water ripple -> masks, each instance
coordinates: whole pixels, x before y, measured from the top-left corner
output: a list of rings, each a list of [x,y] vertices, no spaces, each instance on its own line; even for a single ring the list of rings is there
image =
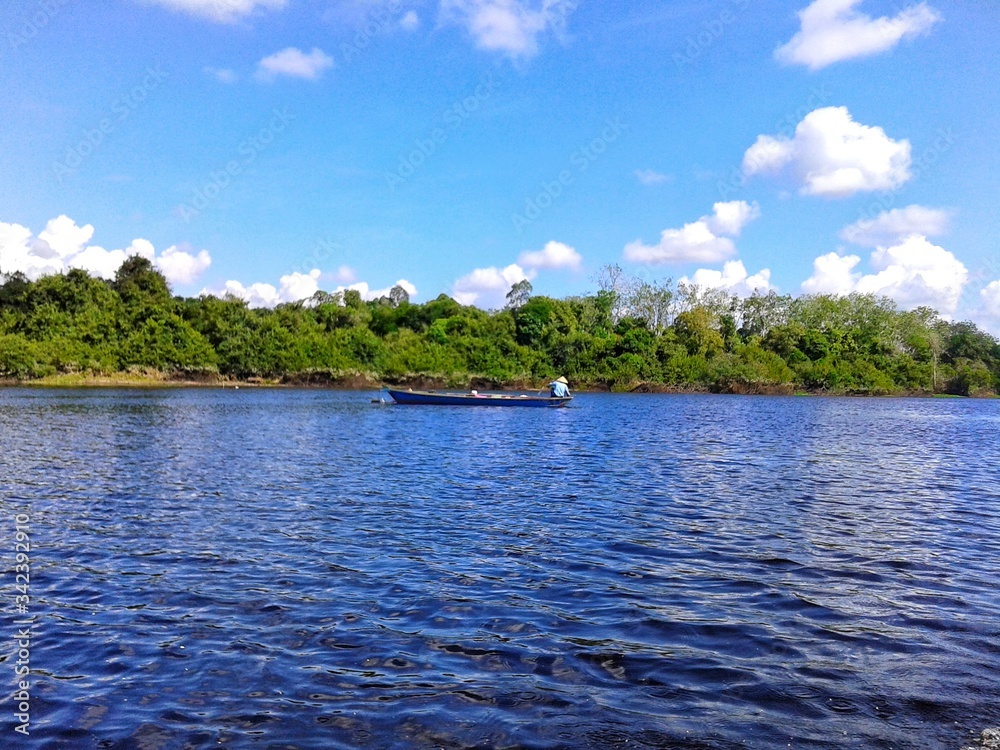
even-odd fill
[[[1000,644],[998,480],[1000,403],[987,401],[584,395],[568,410],[462,410],[372,407],[366,395],[311,391],[0,390],[0,505],[4,510],[4,569],[13,572],[12,515],[30,512],[32,536],[32,734],[43,748],[502,748],[959,747],[969,732],[995,723]],[[6,669],[15,658],[9,642],[0,647]]]

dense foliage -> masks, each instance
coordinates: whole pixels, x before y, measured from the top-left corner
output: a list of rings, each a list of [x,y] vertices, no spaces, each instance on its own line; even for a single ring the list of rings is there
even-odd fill
[[[616,265],[603,269],[596,294],[559,300],[532,294],[527,282],[515,286],[503,311],[485,312],[442,295],[424,304],[411,304],[402,288],[377,301],[364,302],[358,293],[317,294],[309,300],[268,309],[250,309],[238,299],[172,297],[165,279],[144,258],[129,258],[111,282],[104,282],[78,270],[31,281],[19,274],[4,276],[0,288],[0,376],[26,380],[62,373],[106,374],[155,371],[183,377],[214,376],[324,382],[342,380],[353,374],[393,382],[426,378],[458,386],[477,381],[496,386],[539,384],[562,373],[575,385],[630,389],[644,385],[743,392],[778,392],[796,389],[845,393],[945,392],[966,395],[995,394],[1000,384],[1000,344],[973,324],[946,322],[928,308],[901,312],[890,299],[856,294],[844,297],[757,295],[743,300],[718,291],[628,279]]]

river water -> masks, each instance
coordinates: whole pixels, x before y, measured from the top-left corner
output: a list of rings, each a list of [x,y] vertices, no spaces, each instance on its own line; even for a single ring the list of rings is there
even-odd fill
[[[30,518],[30,631],[30,739],[15,733],[11,698],[0,703],[0,746],[51,748],[735,748],[909,748],[954,750],[1000,718],[1000,401],[581,394],[567,410],[375,406],[370,394],[308,390],[52,390],[0,389],[0,534],[6,632],[0,640],[0,688],[7,697],[15,688],[15,524]]]

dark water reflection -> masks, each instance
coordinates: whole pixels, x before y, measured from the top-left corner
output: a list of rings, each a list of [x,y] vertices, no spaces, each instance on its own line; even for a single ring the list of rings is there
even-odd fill
[[[972,731],[997,722],[1000,663],[1000,513],[998,497],[1000,402],[974,401],[582,395],[568,411],[373,407],[366,394],[316,391],[80,391],[0,390],[0,462],[4,587],[13,590],[13,513],[31,512],[33,541],[32,584],[35,631],[31,746],[42,748],[448,748],[761,747],[958,748]],[[3,684],[13,686],[10,639],[1,646]]]

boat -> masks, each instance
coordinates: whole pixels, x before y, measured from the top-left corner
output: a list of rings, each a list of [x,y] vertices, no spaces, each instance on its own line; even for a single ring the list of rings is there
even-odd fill
[[[402,390],[387,388],[386,390],[393,400],[400,405],[476,406],[553,408],[564,407],[572,400],[572,396],[561,398],[557,398],[520,394],[481,394],[474,391],[467,393],[407,390]]]

